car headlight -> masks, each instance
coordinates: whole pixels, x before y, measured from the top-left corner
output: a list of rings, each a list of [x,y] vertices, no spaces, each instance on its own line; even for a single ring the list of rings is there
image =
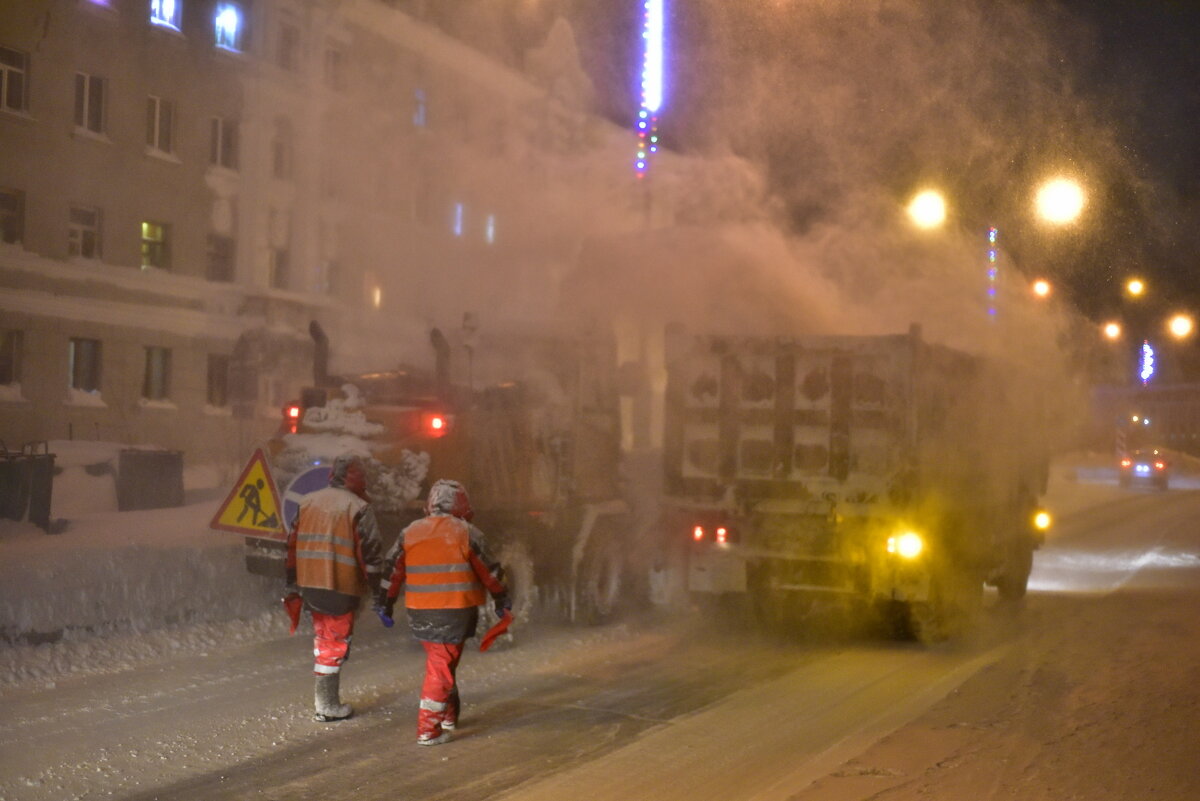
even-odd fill
[[[1040,531],[1045,531],[1049,529],[1053,522],[1051,514],[1045,510],[1038,510],[1033,517],[1033,524],[1035,528]]]
[[[888,538],[887,545],[887,553],[896,554],[906,559],[914,559],[921,554],[924,548],[923,538],[915,532],[908,531]]]

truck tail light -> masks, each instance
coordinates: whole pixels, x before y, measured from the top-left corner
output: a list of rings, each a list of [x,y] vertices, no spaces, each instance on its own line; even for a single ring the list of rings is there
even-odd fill
[[[692,535],[693,541],[698,542],[702,541],[705,536],[705,529],[701,526],[698,525],[693,528]]]
[[[1123,458],[1120,463],[1122,467],[1129,468],[1132,464],[1132,460],[1128,458]]]
[[[1163,461],[1157,461],[1153,464],[1156,470],[1164,470],[1166,465]]]
[[[283,412],[283,424],[288,433],[297,433],[303,410],[299,404],[293,403],[285,406]]]
[[[451,420],[450,417],[444,414],[433,412],[427,412],[422,415],[421,427],[424,434],[429,437],[434,438],[440,438],[449,432]]]
[[[721,526],[715,529],[715,540],[717,544],[722,545],[727,544],[728,540],[728,528]]]

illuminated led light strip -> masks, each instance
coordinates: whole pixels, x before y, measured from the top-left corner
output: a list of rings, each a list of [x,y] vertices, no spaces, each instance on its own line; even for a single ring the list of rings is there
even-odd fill
[[[641,78],[641,103],[637,120],[638,145],[635,167],[639,179],[645,174],[652,156],[658,150],[657,115],[663,101],[664,34],[665,22],[664,0],[645,0],[643,30],[644,49],[643,68]]]
[[[998,276],[997,257],[997,248],[998,230],[994,226],[989,228],[988,233],[989,246],[988,251],[988,258],[989,264],[987,273],[988,277],[987,293],[988,299],[988,315],[994,318],[997,314],[997,280]]]
[[[1155,352],[1148,340],[1144,340],[1141,350],[1140,371],[1140,377],[1143,385],[1147,385],[1154,374],[1155,370]]]

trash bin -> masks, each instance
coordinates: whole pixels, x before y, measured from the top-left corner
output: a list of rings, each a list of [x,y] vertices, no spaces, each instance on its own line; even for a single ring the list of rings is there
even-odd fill
[[[181,451],[124,449],[119,454],[116,486],[118,511],[126,511],[177,507],[183,505],[184,496],[183,481],[183,455]]]
[[[49,453],[47,442],[27,444],[21,451],[10,451],[0,441],[0,517],[20,521],[27,519],[44,530],[49,530],[55,454]],[[42,451],[38,453],[39,445]]]

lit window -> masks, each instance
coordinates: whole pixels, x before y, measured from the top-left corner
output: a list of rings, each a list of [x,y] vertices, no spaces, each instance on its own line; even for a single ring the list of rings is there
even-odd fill
[[[427,111],[426,96],[423,89],[418,88],[414,92],[414,102],[413,125],[419,127],[425,127],[427,123]]]
[[[148,400],[166,400],[169,396],[169,391],[171,359],[171,352],[168,348],[149,346],[145,348],[145,366],[142,396]]]
[[[377,309],[381,308],[382,302],[382,287],[377,286],[372,289],[372,301],[373,307]]]
[[[157,268],[166,269],[170,267],[169,234],[169,226],[161,223],[149,222],[141,222],[141,269]]]
[[[100,391],[101,373],[101,341],[93,339],[73,338],[69,342],[68,365],[69,388],[89,392],[96,392]]]
[[[147,100],[146,133],[147,146],[163,153],[173,153],[173,132],[174,112],[172,103],[156,96],[150,96]]]
[[[75,81],[74,121],[77,128],[100,134],[104,129],[104,79],[93,75],[82,73],[76,73]]]
[[[453,233],[457,237],[462,237],[464,226],[465,208],[463,203],[459,202],[454,204],[454,210],[452,226]]]
[[[99,209],[86,207],[72,206],[69,211],[68,242],[68,252],[70,256],[94,259],[98,259],[102,257],[101,213]]]
[[[490,244],[495,243],[496,222],[494,214],[489,214],[486,219],[485,230],[485,238],[487,243]]]
[[[210,165],[232,169],[237,169],[238,163],[238,127],[236,122],[225,118],[213,117],[210,121]]]
[[[4,188],[0,188],[0,241],[9,244],[13,244],[21,242],[23,238],[24,207],[24,193],[18,190]]]
[[[228,403],[228,388],[229,356],[222,354],[209,354],[207,369],[207,390],[206,401],[209,406],[218,407],[225,407]]]
[[[0,330],[0,385],[8,385],[19,384],[21,379],[21,361],[23,350],[23,332],[19,330]]]
[[[0,109],[18,112],[26,111],[27,106],[28,64],[28,55],[23,52],[0,46]]]
[[[182,5],[182,0],[150,0],[150,21],[155,24],[178,31],[181,27]]]
[[[214,20],[215,45],[220,48],[235,52],[243,52],[243,11],[239,5],[232,3],[221,3],[217,5]]]

